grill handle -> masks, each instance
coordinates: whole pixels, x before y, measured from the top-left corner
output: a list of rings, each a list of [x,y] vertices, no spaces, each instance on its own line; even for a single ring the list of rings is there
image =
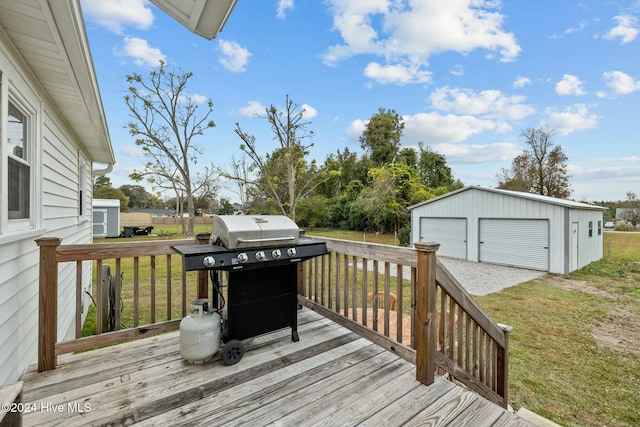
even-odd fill
[[[286,241],[294,240],[297,238],[289,234],[289,236],[283,237],[267,238],[253,239],[249,239],[237,238],[237,243],[256,243],[265,242]]]

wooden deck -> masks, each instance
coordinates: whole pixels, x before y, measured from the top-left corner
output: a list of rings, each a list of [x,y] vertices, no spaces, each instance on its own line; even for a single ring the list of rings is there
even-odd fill
[[[60,356],[56,370],[38,373],[35,366],[24,374],[23,400],[34,412],[24,414],[24,426],[79,426],[116,425],[173,426],[204,425],[344,426],[357,425],[380,426],[469,425],[478,426],[531,426],[527,422],[475,394],[440,377],[430,386],[424,386],[415,379],[415,366],[352,332],[308,309],[299,311],[299,342],[291,342],[289,328],[255,338],[249,345],[243,358],[237,365],[225,366],[218,357],[202,366],[184,363],[179,354],[179,334],[175,332],[83,353]]]

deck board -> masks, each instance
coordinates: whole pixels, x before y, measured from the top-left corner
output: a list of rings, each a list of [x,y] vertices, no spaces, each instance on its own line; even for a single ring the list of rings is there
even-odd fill
[[[24,425],[35,426],[137,425],[141,426],[240,425],[309,426],[360,425],[374,426],[413,425],[529,425],[521,419],[475,394],[440,377],[428,388],[415,380],[415,366],[341,326],[307,309],[299,311],[299,342],[292,342],[289,328],[257,337],[249,343],[243,359],[237,365],[225,366],[218,356],[204,365],[186,364],[179,355],[179,334],[174,332],[88,352],[60,357],[58,369],[42,373],[30,368],[24,375],[23,402],[35,403],[36,408],[48,408],[62,404],[63,411],[45,410],[24,414]],[[88,403],[91,410],[86,412],[68,410],[68,402],[81,408]]]

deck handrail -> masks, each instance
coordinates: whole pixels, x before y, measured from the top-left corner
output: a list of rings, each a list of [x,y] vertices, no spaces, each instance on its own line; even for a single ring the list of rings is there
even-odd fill
[[[451,379],[462,383],[497,404],[506,407],[508,396],[508,334],[512,328],[495,323],[436,256],[433,244],[417,243],[411,248],[317,237],[313,237],[326,242],[329,254],[322,258],[306,261],[304,265],[304,294],[310,301],[307,306],[319,305],[342,315],[336,320],[345,323],[354,321],[369,326],[377,334],[398,341],[402,346],[391,344],[385,347],[416,363],[422,381],[428,383],[436,369],[441,373],[446,373]],[[368,311],[367,301],[363,296],[371,291],[385,294],[384,314],[373,309],[373,314],[383,318],[384,327],[378,327],[376,318],[371,325],[365,316]],[[394,283],[398,303],[397,312],[391,312],[388,302]],[[410,316],[411,333],[403,329],[401,318]],[[397,330],[389,328],[390,320],[396,320]],[[414,354],[405,352],[405,346],[413,348]],[[365,292],[361,284],[366,282],[368,287]],[[403,306],[403,299],[411,302]],[[409,282],[399,287],[399,282]],[[402,272],[409,269],[409,275]],[[384,346],[384,342],[378,339],[379,343]],[[410,294],[405,288],[410,286]]]
[[[163,240],[91,244],[80,244],[62,245],[62,240],[55,237],[46,237],[35,240],[40,249],[39,291],[38,371],[44,371],[56,368],[58,355],[108,345],[178,328],[180,319],[171,320],[171,307],[170,292],[167,292],[167,321],[155,322],[155,311],[156,257],[166,257],[166,288],[171,289],[171,256],[177,255],[172,246],[188,244],[204,244],[209,242],[210,233],[199,233],[195,239]],[[120,331],[120,310],[115,310],[115,331],[102,333],[102,307],[100,301],[96,305],[96,336],[80,338],[81,333],[83,261],[96,261],[96,284],[102,283],[102,265],[105,260],[115,260],[115,306],[120,307],[122,281],[121,272],[121,261],[130,257],[134,263],[134,326]],[[63,342],[57,342],[59,264],[76,262],[75,277],[75,339]],[[139,260],[146,257],[150,259],[151,310],[151,320],[149,324],[139,325],[138,318],[138,272]],[[196,292],[197,298],[206,298],[208,293],[208,276],[204,270],[197,274]],[[186,295],[186,272],[183,267],[181,272],[182,316],[186,315],[187,306]],[[96,296],[98,301],[102,300],[102,286],[96,286]]]
[[[372,311],[370,325],[380,337],[396,337],[387,348],[414,362],[418,379],[427,385],[433,382],[434,374],[440,370],[492,401],[506,407],[507,403],[508,359],[508,335],[510,328],[496,324],[480,307],[473,298],[436,257],[437,243],[417,243],[411,248],[324,238],[329,254],[306,261],[300,265],[299,290],[302,304],[312,307],[323,307],[325,315],[340,322],[359,322],[368,327],[368,298],[370,293],[382,299]],[[167,271],[176,245],[209,242],[209,233],[201,233],[197,239],[93,244],[61,245],[61,239],[49,237],[36,240],[40,249],[40,269],[38,371],[55,369],[58,355],[137,338],[153,333],[178,329],[180,319],[157,322],[152,315],[150,324],[101,334],[100,308],[97,304],[96,327],[98,336],[79,338],[83,261],[96,261],[97,284],[101,279],[101,265],[104,260],[116,259],[116,307],[120,306],[120,261],[126,258],[150,257],[152,266],[150,272],[152,289],[155,282],[155,256],[167,256]],[[76,262],[76,339],[57,343],[58,264]],[[207,297],[208,276],[206,271],[198,271],[197,298]],[[182,316],[186,315],[186,272],[182,269]],[[390,312],[392,283],[395,287],[396,312]],[[407,315],[410,320],[408,325],[403,325]],[[390,328],[395,320],[396,328]]]

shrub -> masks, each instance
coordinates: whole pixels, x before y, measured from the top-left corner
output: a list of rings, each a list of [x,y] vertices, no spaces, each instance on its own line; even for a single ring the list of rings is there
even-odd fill
[[[622,220],[617,222],[615,227],[614,230],[617,231],[634,231],[634,229],[633,225],[629,222],[625,220]]]

